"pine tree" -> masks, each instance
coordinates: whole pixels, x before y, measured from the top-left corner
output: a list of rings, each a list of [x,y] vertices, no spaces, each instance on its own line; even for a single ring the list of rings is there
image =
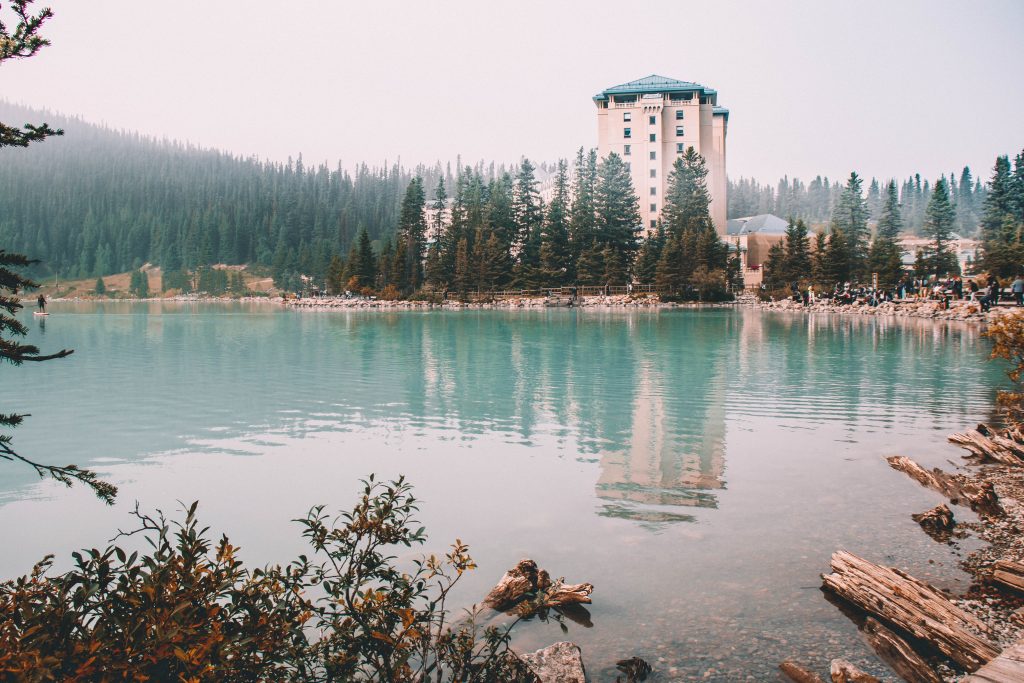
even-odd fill
[[[669,176],[662,214],[662,219],[667,233],[680,235],[685,231],[703,232],[711,222],[709,211],[710,203],[710,195],[706,186],[707,169],[704,158],[691,146],[686,151],[683,156],[676,158]]]
[[[939,276],[951,273],[959,273],[959,267],[956,255],[951,249],[952,235],[956,220],[956,213],[950,201],[945,178],[940,178],[935,184],[927,208],[922,234],[932,240],[925,254],[929,272]]]
[[[358,289],[372,288],[377,278],[377,266],[371,242],[367,232],[364,227],[360,232],[356,242],[353,246],[346,263],[345,280],[345,287],[349,289]]]
[[[131,272],[129,293],[139,298],[149,298],[148,278],[145,272],[139,270]]]
[[[456,251],[455,270],[453,285],[457,292],[462,293],[468,292],[472,284],[472,271],[468,241],[465,237],[459,240]]]
[[[396,284],[401,292],[407,294],[420,288],[423,283],[423,261],[426,244],[427,227],[425,213],[425,195],[422,178],[416,175],[410,182],[403,197],[398,227],[400,254],[396,254],[395,274]]]
[[[869,267],[872,272],[878,274],[879,282],[884,286],[893,286],[902,278],[902,250],[898,242],[903,223],[895,181],[893,179],[886,187],[875,236],[869,252]]]
[[[534,239],[534,232],[539,236],[543,221],[543,212],[534,172],[536,167],[528,160],[524,158],[521,163],[516,178],[512,206],[516,232],[512,242],[513,246],[523,248],[528,243],[532,241],[539,246],[539,239]],[[536,256],[539,262],[539,252]]]
[[[574,278],[572,257],[568,227],[568,188],[567,165],[564,160],[559,160],[557,168],[552,199],[548,207],[541,239],[540,256],[543,286],[557,287],[570,283]]]
[[[594,197],[596,214],[595,237],[602,249],[608,247],[622,255],[626,271],[630,269],[639,246],[639,235],[642,229],[638,200],[632,184],[631,176],[620,156],[612,151],[599,165]]]
[[[574,167],[575,171],[572,194],[573,198],[569,222],[569,231],[574,263],[580,259],[584,250],[588,249],[596,237],[596,222],[595,193],[597,174],[597,156],[595,150],[591,150],[586,155],[582,146],[578,151]]]
[[[95,282],[94,292],[99,295],[105,294],[107,290],[104,282],[102,277],[97,277],[96,284]]]
[[[657,273],[658,264],[666,241],[666,237],[663,222],[659,221],[656,230],[647,236],[644,240],[640,250],[635,268],[635,273],[637,281],[643,284],[654,284]]]
[[[771,289],[777,289],[786,286],[790,281],[786,261],[785,247],[781,240],[772,244],[768,251],[767,255],[763,264],[764,274],[764,283]]]
[[[577,282],[582,285],[592,286],[606,284],[602,281],[604,276],[605,270],[602,248],[595,239],[591,241],[590,245],[582,251],[579,261],[577,263]]]
[[[835,226],[828,237],[827,244],[822,255],[821,268],[823,282],[830,287],[836,284],[842,284],[848,282],[851,276],[850,241],[841,228]]]
[[[345,270],[344,263],[339,255],[336,254],[332,256],[328,266],[326,280],[327,290],[330,295],[339,295],[343,290],[345,284],[343,279]]]
[[[862,195],[862,180],[856,173],[852,172],[842,193],[832,217],[833,227],[841,230],[848,240],[847,249],[848,271],[846,277],[859,278],[865,274],[866,268],[869,236],[868,225],[868,207]]]

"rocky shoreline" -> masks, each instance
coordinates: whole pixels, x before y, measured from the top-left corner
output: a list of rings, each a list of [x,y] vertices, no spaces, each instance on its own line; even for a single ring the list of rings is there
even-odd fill
[[[877,317],[930,319],[940,321],[984,322],[1017,311],[1016,307],[1003,305],[984,313],[977,302],[953,301],[947,309],[939,301],[913,300],[885,302],[875,307],[857,303],[842,306],[823,299],[808,305],[789,300],[763,301],[751,294],[744,294],[730,302],[664,302],[655,294],[626,295],[594,296],[581,297],[572,303],[572,308],[607,309],[725,309],[738,307],[792,313],[813,313]],[[170,297],[154,297],[143,299],[99,299],[83,297],[53,298],[52,303],[138,302],[213,303],[253,303],[282,305],[299,310],[423,311],[540,309],[570,307],[567,300],[541,297],[518,297],[495,300],[471,302],[452,300],[441,302],[426,300],[389,300],[336,297],[314,297],[298,299],[284,299],[277,297],[203,297],[187,295]]]

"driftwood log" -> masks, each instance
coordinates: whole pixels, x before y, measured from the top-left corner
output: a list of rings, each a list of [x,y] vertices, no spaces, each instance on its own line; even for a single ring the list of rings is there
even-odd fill
[[[824,587],[872,615],[917,639],[927,642],[971,673],[999,654],[999,648],[977,634],[986,633],[987,629],[981,621],[957,607],[938,590],[897,569],[877,565],[844,550],[833,554],[831,561],[832,573],[822,576]]]
[[[954,517],[952,512],[947,505],[941,504],[925,512],[911,515],[913,520],[930,533],[935,534],[947,534],[952,531],[955,525]]]
[[[516,610],[524,615],[543,608],[574,604],[591,603],[590,595],[595,588],[590,583],[566,584],[562,578],[553,582],[546,570],[539,569],[536,563],[530,559],[523,559],[514,567],[506,572],[497,584],[484,599],[484,604],[498,611]]]
[[[1001,560],[996,562],[993,566],[992,581],[1002,586],[1008,587],[1017,591],[1024,592],[1024,564],[1006,560]]]
[[[911,459],[904,456],[891,456],[886,459],[892,468],[905,473],[925,487],[930,488],[946,496],[952,503],[965,505],[982,514],[991,516],[1003,513],[991,482],[980,484],[964,481],[937,468],[928,471]]]
[[[954,433],[948,437],[949,441],[967,450],[982,463],[993,462],[1018,466],[1024,464],[1024,444],[1020,443],[1021,433],[1016,430],[1006,430],[1001,433],[983,424],[979,424],[976,429],[960,433]]]
[[[862,629],[866,640],[879,657],[884,661],[907,683],[941,683],[941,679],[927,662],[917,654],[907,642],[873,618],[868,617]]]
[[[882,683],[878,678],[864,672],[848,661],[841,659],[835,659],[831,661],[830,670],[830,676],[833,683]]]
[[[824,683],[820,676],[806,669],[800,665],[790,660],[786,660],[779,665],[779,669],[787,678],[795,683]]]

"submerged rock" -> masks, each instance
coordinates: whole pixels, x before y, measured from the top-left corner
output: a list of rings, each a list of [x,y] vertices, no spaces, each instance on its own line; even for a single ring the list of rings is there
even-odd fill
[[[573,643],[562,641],[529,654],[523,654],[522,658],[538,678],[541,683],[587,683],[580,648]]]

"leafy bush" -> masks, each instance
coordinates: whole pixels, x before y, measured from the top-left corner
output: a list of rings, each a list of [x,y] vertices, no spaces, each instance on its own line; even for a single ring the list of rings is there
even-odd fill
[[[384,485],[369,478],[355,507],[331,520],[320,505],[299,521],[313,552],[287,565],[248,570],[226,536],[214,544],[198,521],[194,502],[180,523],[135,512],[141,527],[125,535],[143,533],[151,551],[132,554],[117,546],[74,553],[75,568],[59,576],[47,576],[53,557],[38,563],[30,575],[0,584],[0,679],[39,681],[257,681],[532,681],[536,678],[508,646],[508,628],[479,630],[473,614],[453,625],[444,603],[464,572],[475,568],[466,546],[458,540],[444,557],[430,556],[414,562],[407,572],[399,568],[391,551],[424,543],[424,529],[415,523],[416,502],[404,478]]]
[[[1000,358],[1009,362],[1011,366],[1006,374],[1015,386],[1013,391],[1000,390],[996,399],[1004,411],[1008,421],[1015,426],[1019,426],[1024,420],[1024,392],[1021,388],[1021,383],[1024,378],[1024,314],[1014,313],[997,317],[990,322],[984,335],[990,339],[993,345],[991,355],[993,359]]]

